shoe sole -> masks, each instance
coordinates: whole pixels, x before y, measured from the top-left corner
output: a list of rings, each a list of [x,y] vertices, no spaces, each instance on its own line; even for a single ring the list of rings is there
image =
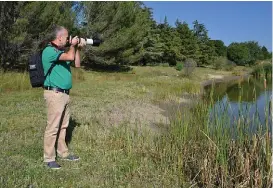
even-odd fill
[[[53,167],[45,166],[46,168],[54,170],[58,170],[62,168],[60,167],[54,167],[56,168]]]
[[[62,168],[52,168],[48,167],[48,168],[54,170],[58,170]]]
[[[68,159],[62,159],[60,160],[71,161],[79,161],[80,159],[81,158],[72,160]]]

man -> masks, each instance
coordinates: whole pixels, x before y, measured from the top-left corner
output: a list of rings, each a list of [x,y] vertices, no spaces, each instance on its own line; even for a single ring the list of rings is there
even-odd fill
[[[56,26],[53,32],[54,40],[49,43],[42,53],[42,62],[44,69],[45,76],[53,63],[55,64],[46,78],[44,84],[44,97],[46,101],[47,111],[47,124],[44,135],[44,161],[50,169],[59,169],[60,165],[56,162],[56,158],[55,143],[57,147],[57,154],[63,159],[73,161],[79,160],[79,157],[76,156],[69,153],[68,148],[65,141],[66,131],[69,124],[70,115],[69,102],[69,91],[72,87],[72,79],[70,67],[71,62],[74,61],[75,63],[75,67],[80,67],[80,57],[79,48],[86,44],[78,44],[79,40],[77,36],[70,40],[70,45],[69,49],[66,53],[64,49],[69,39],[68,32],[65,28],[60,26]]]

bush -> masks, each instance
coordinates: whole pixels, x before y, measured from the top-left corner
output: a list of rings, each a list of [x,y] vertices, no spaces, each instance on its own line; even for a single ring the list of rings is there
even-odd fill
[[[227,60],[227,62],[224,66],[224,70],[229,71],[235,70],[233,69],[237,66],[236,65],[234,62]]]
[[[217,58],[214,62],[214,68],[217,70],[221,70],[223,69],[227,71],[232,71],[236,65],[235,63],[231,61],[224,57],[221,57]]]
[[[197,63],[192,59],[187,59],[184,64],[183,68],[184,72],[183,70],[183,75],[188,77],[189,76],[193,73],[197,65]]]
[[[183,64],[182,63],[178,63],[176,66],[176,70],[181,71],[183,68]]]
[[[225,61],[226,59],[222,57],[218,58],[214,61],[214,68],[217,70],[222,69],[222,68],[225,63]]]

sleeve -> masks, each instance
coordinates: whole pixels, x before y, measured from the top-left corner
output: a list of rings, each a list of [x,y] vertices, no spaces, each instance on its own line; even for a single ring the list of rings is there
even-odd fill
[[[60,57],[63,52],[64,54],[64,51],[59,50],[53,47],[49,47],[48,50],[48,57],[50,62],[56,62],[59,60],[59,56]]]

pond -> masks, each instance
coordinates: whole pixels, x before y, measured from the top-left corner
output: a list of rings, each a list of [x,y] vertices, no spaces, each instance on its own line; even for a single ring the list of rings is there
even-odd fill
[[[272,121],[270,100],[272,96],[272,79],[268,78],[265,83],[265,79],[258,79],[251,77],[247,77],[246,79],[212,84],[205,87],[205,101],[210,104],[208,121],[211,126],[232,127],[236,127],[241,126],[245,130],[242,132],[255,133],[260,131],[264,132],[267,131],[272,132]]]

